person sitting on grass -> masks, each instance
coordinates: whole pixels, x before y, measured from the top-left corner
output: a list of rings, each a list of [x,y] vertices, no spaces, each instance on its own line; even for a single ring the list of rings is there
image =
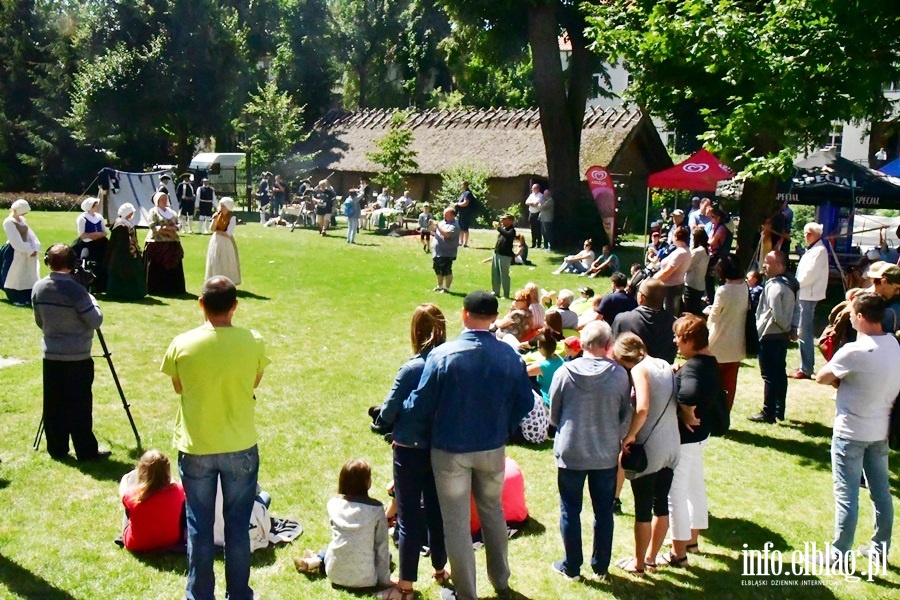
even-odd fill
[[[560,274],[564,272],[581,274],[585,272],[589,269],[595,258],[595,254],[592,248],[592,240],[585,240],[583,246],[583,250],[576,254],[566,256],[562,264],[557,270],[553,271],[553,274]]]
[[[530,301],[529,308],[532,314],[532,327],[535,329],[543,328],[545,323],[546,311],[540,300],[540,289],[534,282],[530,282],[525,285],[524,289],[528,291],[530,295]]]
[[[578,322],[578,316],[570,307],[574,299],[574,294],[571,290],[563,289],[558,294],[556,305],[547,312],[555,312],[559,314],[561,318],[563,328],[568,329],[576,329]]]
[[[332,531],[331,541],[325,550],[317,554],[307,548],[302,556],[293,559],[296,569],[303,573],[317,572],[326,576],[334,585],[357,590],[369,588],[381,589],[379,597],[387,599],[399,598],[403,596],[391,582],[387,518],[382,504],[368,496],[371,485],[371,468],[364,459],[353,459],[344,464],[339,475],[338,495],[328,501],[327,508]]]
[[[520,343],[527,340],[529,335],[534,330],[531,310],[529,311],[530,293],[524,289],[516,292],[515,299],[506,316],[495,321],[497,339],[506,342],[515,348],[519,347]]]
[[[612,253],[612,247],[604,244],[601,255],[594,260],[587,271],[580,275],[595,278],[601,274],[610,275],[619,271],[619,260],[617,256]]]
[[[528,253],[529,247],[525,238],[524,234],[517,234],[515,239],[514,248],[513,264],[520,265],[529,265],[533,264],[528,260]]]
[[[141,552],[166,549],[184,551],[186,523],[185,518],[185,495],[182,484],[172,481],[170,460],[161,451],[150,449],[142,455],[136,468],[121,478],[119,489],[120,496],[125,509],[125,522],[121,538],[125,548],[133,552]]]
[[[528,365],[527,372],[530,377],[535,377],[539,386],[542,399],[548,409],[550,405],[550,399],[549,392],[553,376],[559,367],[563,365],[563,359],[556,354],[557,342],[554,335],[545,335],[542,333],[536,337],[537,347],[540,354],[543,358],[535,361]]]

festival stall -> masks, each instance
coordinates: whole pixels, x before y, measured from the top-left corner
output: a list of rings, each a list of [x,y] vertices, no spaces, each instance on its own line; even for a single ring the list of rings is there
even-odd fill
[[[709,151],[705,149],[701,149],[686,160],[674,166],[651,175],[648,180],[645,214],[645,244],[647,240],[651,189],[655,188],[664,189],[687,190],[699,192],[715,192],[718,182],[732,178],[734,174],[733,170],[723,163]]]

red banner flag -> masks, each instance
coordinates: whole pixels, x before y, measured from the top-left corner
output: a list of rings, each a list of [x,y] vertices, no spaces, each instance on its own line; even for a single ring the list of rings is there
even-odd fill
[[[586,177],[596,206],[600,214],[603,225],[611,245],[615,242],[615,230],[617,199],[611,175],[604,167],[592,166],[586,171]]]

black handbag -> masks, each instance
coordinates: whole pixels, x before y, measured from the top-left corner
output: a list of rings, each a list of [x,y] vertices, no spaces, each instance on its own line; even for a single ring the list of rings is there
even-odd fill
[[[672,398],[671,395],[669,400],[657,419],[650,431],[643,444],[634,443],[630,444],[622,453],[620,463],[623,470],[635,473],[640,473],[647,469],[648,465],[648,459],[645,447],[646,441],[650,439],[656,427],[661,419],[668,410]],[[676,395],[676,388],[673,375],[673,389],[672,396]]]

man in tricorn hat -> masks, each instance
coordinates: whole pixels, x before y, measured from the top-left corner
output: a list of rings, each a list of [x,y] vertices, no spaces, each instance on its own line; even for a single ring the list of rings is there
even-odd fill
[[[192,174],[185,173],[180,176],[181,181],[176,188],[175,194],[179,203],[180,211],[179,221],[183,232],[186,228],[187,232],[192,233],[192,220],[195,207],[195,197],[194,188],[191,183],[192,179]]]

